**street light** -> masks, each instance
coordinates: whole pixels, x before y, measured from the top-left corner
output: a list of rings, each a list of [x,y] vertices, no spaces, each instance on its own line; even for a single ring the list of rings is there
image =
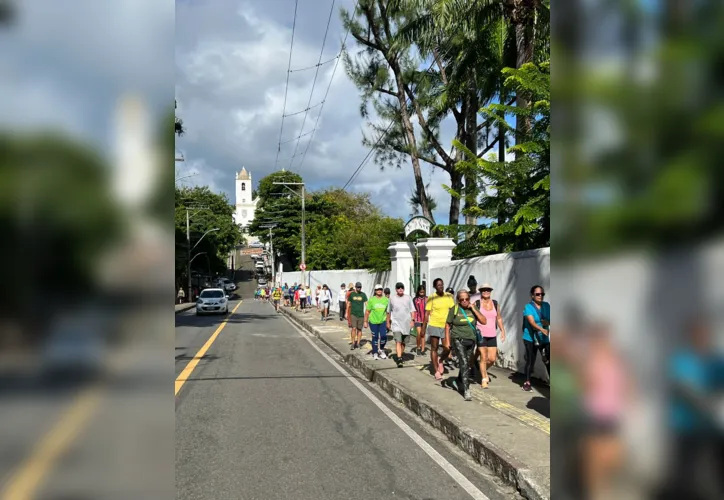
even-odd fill
[[[187,265],[188,287],[188,296],[190,301],[193,294],[192,293],[191,263],[191,252],[203,239],[206,235],[212,232],[219,231],[219,228],[214,228],[209,230],[205,232],[193,247],[190,246],[190,239],[188,211],[187,209]]]

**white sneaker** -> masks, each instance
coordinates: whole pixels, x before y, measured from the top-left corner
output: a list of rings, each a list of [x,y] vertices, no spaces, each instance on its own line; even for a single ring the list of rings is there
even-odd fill
[[[387,359],[387,356],[385,352],[383,351],[382,350],[379,354],[380,359]]]
[[[372,355],[372,359],[374,360],[378,360],[379,358],[377,353],[375,353]]]

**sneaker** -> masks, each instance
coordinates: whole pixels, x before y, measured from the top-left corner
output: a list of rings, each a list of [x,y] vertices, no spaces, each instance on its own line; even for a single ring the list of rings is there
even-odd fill
[[[403,362],[402,358],[397,358],[396,363],[398,368],[402,368],[403,366]]]
[[[469,390],[466,390],[464,396],[464,400],[467,401],[472,401],[472,396]]]
[[[379,355],[380,359],[386,359],[388,358],[385,352],[384,351],[380,351]]]
[[[522,387],[524,391],[528,392],[532,391],[530,382],[525,382]]]
[[[356,344],[351,344],[350,350],[355,350],[356,348]]]
[[[379,358],[378,354],[377,353],[373,353],[375,354],[372,354],[372,359],[374,360],[378,360]]]

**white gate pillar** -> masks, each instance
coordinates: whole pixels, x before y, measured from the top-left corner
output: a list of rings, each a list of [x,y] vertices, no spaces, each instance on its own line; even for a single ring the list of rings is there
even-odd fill
[[[414,270],[414,257],[415,247],[413,243],[407,242],[394,242],[389,245],[388,250],[391,256],[391,268],[390,279],[391,289],[397,282],[401,282],[405,284],[406,292],[411,295],[415,292],[408,289],[412,286],[410,278]]]
[[[452,262],[452,252],[456,245],[451,238],[428,238],[426,239],[420,239],[417,244],[417,248],[419,252],[420,264],[420,279],[426,283],[426,292],[429,296],[433,291],[432,282],[437,276],[432,276],[431,271],[435,268]]]

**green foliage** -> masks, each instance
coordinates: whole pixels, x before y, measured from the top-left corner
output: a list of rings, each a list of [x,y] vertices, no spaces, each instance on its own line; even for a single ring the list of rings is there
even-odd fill
[[[66,137],[53,134],[20,135],[0,133],[0,228],[5,242],[0,277],[6,290],[12,290],[0,304],[0,314],[7,318],[22,318],[34,321],[51,318],[57,307],[82,300],[86,294],[92,294],[95,283],[97,259],[113,246],[123,234],[122,215],[110,191],[109,167],[102,158],[89,148]],[[38,317],[37,304],[40,296],[45,300],[42,318]]]
[[[496,158],[480,159],[458,142],[454,145],[464,151],[468,159],[458,165],[465,174],[472,172],[480,179],[481,187],[487,194],[483,195],[477,207],[470,209],[468,213],[493,221],[476,228],[470,237],[456,249],[457,256],[516,251],[542,247],[550,245],[550,83],[549,64],[545,62],[540,64],[527,63],[518,69],[507,68],[503,71],[506,87],[535,104],[527,108],[490,104],[480,111],[502,126],[509,126],[502,116],[501,111],[512,114],[518,119],[527,118],[532,125],[526,137],[507,151],[516,154],[513,161],[501,161]],[[461,196],[449,188],[445,188],[454,196]]]
[[[244,240],[239,226],[233,223],[234,208],[224,195],[213,193],[206,186],[190,188],[175,188],[175,212],[176,272],[177,282],[185,283],[188,245],[187,240],[186,224],[187,206],[189,215],[190,245],[193,249],[192,254],[192,272],[208,273],[209,265],[212,273],[224,273],[226,269],[226,260],[229,253]],[[194,255],[205,251],[209,261],[202,255],[193,259]],[[206,232],[214,228],[219,228],[219,231],[209,233],[201,239]]]
[[[306,215],[306,262],[308,270],[345,269],[359,269],[384,270],[389,268],[389,255],[387,248],[390,243],[401,238],[403,229],[403,221],[384,216],[378,208],[373,206],[368,195],[349,193],[339,188],[322,191],[307,193],[305,201]],[[282,186],[274,185],[273,182],[303,182],[300,176],[290,172],[282,171],[271,174],[259,182],[259,202],[254,222],[250,225],[250,232],[266,243],[269,238],[269,230],[262,227],[268,223],[277,224],[273,229],[273,243],[275,252],[289,269],[297,269],[301,256],[301,199]]]

